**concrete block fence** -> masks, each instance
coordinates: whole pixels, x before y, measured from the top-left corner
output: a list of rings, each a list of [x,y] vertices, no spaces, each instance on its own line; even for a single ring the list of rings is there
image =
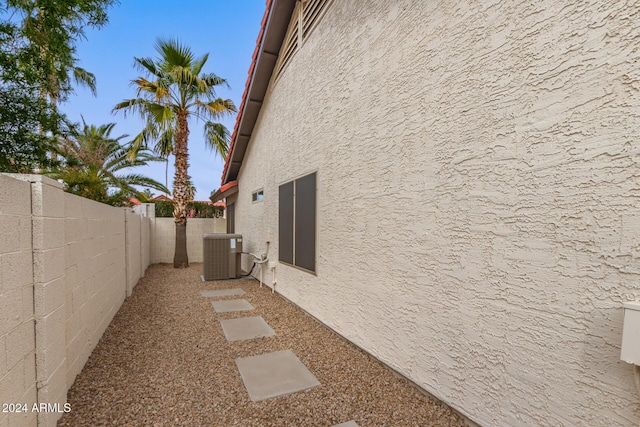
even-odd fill
[[[171,262],[168,255],[156,256],[152,246],[174,245],[171,232],[172,219],[159,219],[162,225],[157,228],[153,205],[143,205],[134,211],[113,207],[66,193],[58,182],[38,175],[0,174],[0,406],[0,427],[17,426],[54,426],[65,410],[67,392],[124,300],[129,296],[151,262]],[[203,259],[197,253],[198,240],[201,253],[203,232],[224,232],[224,219],[199,220],[188,237],[193,241],[188,249],[195,263]]]
[[[198,263],[203,261],[203,242],[202,235],[208,233],[226,233],[226,219],[218,218],[213,219],[209,218],[189,218],[187,228],[187,251],[190,262]],[[156,218],[152,244],[152,255],[153,263],[173,263],[173,259],[175,246],[175,224],[173,218]]]

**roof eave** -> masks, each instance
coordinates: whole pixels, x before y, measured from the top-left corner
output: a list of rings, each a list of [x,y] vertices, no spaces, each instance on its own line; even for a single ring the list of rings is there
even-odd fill
[[[210,196],[211,203],[215,203],[238,192],[238,181],[232,181],[222,186],[215,192]]]
[[[267,0],[267,6],[251,64],[245,89],[233,133],[229,151],[225,164],[222,176],[222,185],[236,180],[248,145],[254,128],[259,115],[278,56],[285,35],[297,0]]]

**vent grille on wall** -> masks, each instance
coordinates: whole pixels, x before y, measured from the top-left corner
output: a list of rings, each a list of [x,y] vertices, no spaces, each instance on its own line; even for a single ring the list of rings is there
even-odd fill
[[[276,68],[276,78],[280,75],[286,66],[291,60],[295,53],[310,34],[326,10],[332,0],[305,0],[301,2],[298,1],[294,9],[290,23],[281,48]]]
[[[295,20],[295,25],[290,24],[290,25],[285,36],[278,61],[277,70],[278,76],[282,70],[289,62],[297,50],[298,46],[299,33],[298,28],[298,20],[300,7],[300,3],[297,3],[292,15]]]
[[[311,31],[316,23],[328,2],[328,0],[308,0],[303,3],[302,18],[302,36],[305,40]]]

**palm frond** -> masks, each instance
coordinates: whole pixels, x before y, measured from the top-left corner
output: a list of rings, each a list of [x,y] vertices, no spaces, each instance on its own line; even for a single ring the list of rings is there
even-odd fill
[[[200,58],[194,61],[193,62],[192,66],[192,70],[191,70],[194,75],[200,75],[201,72],[203,67],[208,60],[209,54],[207,53]]]
[[[165,105],[158,103],[154,103],[148,102],[145,106],[145,113],[148,118],[152,120],[155,125],[164,128],[173,123],[176,115],[174,110],[171,105]]]
[[[237,111],[233,102],[229,99],[224,100],[219,98],[212,101],[207,102],[203,102],[197,99],[194,101],[197,111],[201,116],[206,117],[216,118],[223,117]]]
[[[127,183],[128,186],[132,186],[134,185],[141,186],[157,190],[165,193],[169,193],[169,190],[162,184],[148,177],[142,175],[136,174],[126,174],[128,175],[119,176],[118,179],[122,181]]]
[[[154,148],[154,152],[159,153],[162,157],[166,159],[169,155],[173,154],[174,128],[169,128],[160,135]]]
[[[139,97],[144,94],[150,93],[151,94],[155,94],[157,86],[155,82],[151,82],[145,78],[141,77],[140,78],[132,80],[130,83],[131,86],[136,88],[137,92],[137,96]]]
[[[132,99],[127,99],[119,103],[112,109],[112,114],[122,110],[124,116],[126,117],[127,112],[137,113],[144,114],[144,105],[150,101],[140,98],[136,98]]]
[[[210,87],[223,86],[226,88],[230,87],[229,86],[227,80],[220,77],[215,74],[211,73],[210,73],[199,76],[201,79],[206,82],[206,84]]]
[[[161,60],[161,68],[166,71],[178,66],[186,68],[190,68],[193,61],[193,54],[190,48],[182,44],[176,39],[164,39],[160,38],[156,40],[155,50],[160,54]]]
[[[112,189],[117,189],[124,194],[137,194],[138,190],[132,186],[139,184],[164,191],[167,190],[163,185],[143,176],[134,174],[118,175],[117,172],[133,167],[143,166],[153,161],[161,161],[165,159],[153,153],[143,146],[144,138],[139,135],[129,144],[123,145],[119,142],[127,135],[122,135],[115,137],[111,136],[115,123],[104,124],[99,126],[89,125],[82,119],[82,127],[75,129],[71,137],[61,141],[60,151],[65,161],[55,170],[51,171],[50,176],[64,181],[66,190],[82,196],[103,202],[110,203],[118,202],[119,198],[113,198]]]
[[[140,70],[140,71],[147,72],[151,75],[158,77],[161,77],[161,72],[152,58],[148,57],[140,58],[134,56],[134,66]]]
[[[133,161],[140,151],[148,148],[149,135],[143,130],[138,134],[128,143],[127,148],[128,152],[127,154],[127,158],[129,161]]]
[[[204,135],[207,146],[224,159],[227,155],[229,142],[230,142],[230,134],[227,128],[220,123],[219,123],[209,121],[204,124]]]
[[[75,83],[87,87],[91,92],[93,96],[97,96],[96,83],[96,78],[94,74],[80,67],[73,67],[73,76]]]

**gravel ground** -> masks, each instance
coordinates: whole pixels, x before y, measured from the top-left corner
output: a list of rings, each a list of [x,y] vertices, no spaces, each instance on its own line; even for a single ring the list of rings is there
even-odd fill
[[[73,410],[59,421],[58,426],[100,426],[104,425],[131,426],[330,426],[354,419],[360,426],[464,426],[463,420],[446,405],[423,394],[409,383],[278,295],[265,288],[260,289],[255,279],[201,283],[202,264],[195,264],[187,269],[175,269],[166,264],[151,266],[113,320],[67,395]],[[311,389],[254,403],[250,401],[235,364],[235,358],[291,349],[323,385]],[[218,320],[261,315],[278,336],[227,343]],[[208,298],[199,295],[203,289],[221,289],[241,286],[248,294],[241,296],[256,307],[251,312],[215,313]]]

